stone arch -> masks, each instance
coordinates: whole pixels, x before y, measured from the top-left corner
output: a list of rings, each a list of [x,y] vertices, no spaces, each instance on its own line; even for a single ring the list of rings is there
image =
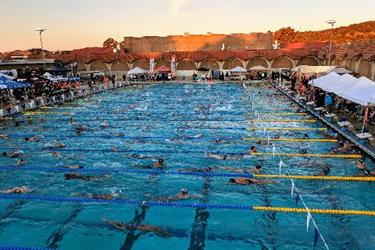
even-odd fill
[[[177,70],[196,70],[196,66],[195,62],[189,59],[184,59],[180,60],[177,64]]]
[[[96,60],[92,61],[89,65],[90,65],[90,70],[93,71],[107,71],[107,67],[103,61],[101,60]]]
[[[117,61],[112,62],[111,71],[128,71],[129,69],[129,67],[127,63],[128,62],[122,61],[117,60]]]
[[[155,62],[155,69],[160,68],[158,67],[164,66],[168,68],[171,68],[171,62],[164,59],[161,59]]]
[[[317,58],[313,56],[305,56],[298,60],[297,66],[300,65],[317,66],[319,66],[319,62]]]
[[[78,72],[83,71],[87,71],[86,64],[82,62],[77,62],[77,70]]]
[[[143,59],[139,59],[141,60],[136,60],[133,64],[133,68],[137,67],[147,70],[149,69],[149,62]]]
[[[357,72],[358,70],[357,66],[362,57],[362,54],[359,54],[354,56],[349,60],[348,65],[348,69],[352,71]]]
[[[271,65],[272,68],[293,68],[293,60],[286,56],[281,56],[274,59]]]
[[[223,65],[223,69],[226,70],[227,70],[237,67],[237,66],[244,67],[244,63],[240,59],[236,58],[229,58],[225,60]]]
[[[372,75],[371,68],[372,65],[370,64],[375,63],[370,61],[371,60],[361,58],[359,62],[358,63],[358,72],[360,75],[365,76],[370,79],[371,79]]]
[[[216,60],[212,58],[208,58],[206,59],[201,62],[199,67],[201,68],[214,69],[220,69],[219,62]]]
[[[267,59],[266,59],[262,57],[256,56],[258,57],[254,57],[250,58],[248,62],[246,67],[247,69],[251,68],[255,66],[262,66],[266,68],[269,68],[269,65]]]

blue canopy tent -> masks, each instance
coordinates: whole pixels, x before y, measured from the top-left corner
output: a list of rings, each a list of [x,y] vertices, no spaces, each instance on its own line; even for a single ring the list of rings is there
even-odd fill
[[[0,89],[12,89],[28,87],[31,85],[28,83],[18,82],[7,78],[5,77],[0,76]]]

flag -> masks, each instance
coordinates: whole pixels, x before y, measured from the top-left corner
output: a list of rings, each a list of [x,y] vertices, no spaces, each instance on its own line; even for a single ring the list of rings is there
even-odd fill
[[[315,226],[314,241],[314,248],[315,248],[320,237],[320,234],[317,228]]]
[[[311,216],[310,212],[307,213],[306,224],[306,229],[308,233],[309,228],[309,224],[312,216]]]

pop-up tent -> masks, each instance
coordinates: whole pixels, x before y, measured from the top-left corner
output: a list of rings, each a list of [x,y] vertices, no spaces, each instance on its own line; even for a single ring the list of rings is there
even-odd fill
[[[231,73],[246,73],[247,71],[245,68],[238,66],[230,70]]]
[[[1,88],[13,89],[18,88],[28,87],[31,85],[28,83],[19,82],[3,77],[0,76],[0,84]]]
[[[341,76],[334,72],[332,72],[328,74],[313,80],[309,82],[311,84],[316,87],[318,87],[326,91],[332,92],[332,86],[337,83],[337,81],[341,78],[339,77]]]
[[[133,75],[142,74],[146,74],[148,71],[138,67],[136,67],[132,69],[127,72],[128,75]]]
[[[360,77],[356,82],[349,87],[344,90],[340,95],[346,99],[364,106],[366,106],[370,104],[375,104],[375,99],[374,101],[373,96],[375,96],[375,82],[372,81],[365,77]]]
[[[333,92],[337,95],[342,97],[342,95],[346,90],[354,85],[355,85],[358,80],[357,78],[349,74],[345,74],[340,76],[340,79],[333,90]]]

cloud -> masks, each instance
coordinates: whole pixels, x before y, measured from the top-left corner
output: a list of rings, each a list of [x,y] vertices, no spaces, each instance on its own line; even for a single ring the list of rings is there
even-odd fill
[[[168,6],[171,11],[171,12],[174,16],[178,16],[181,12],[181,10],[192,0],[167,0],[167,2]]]

